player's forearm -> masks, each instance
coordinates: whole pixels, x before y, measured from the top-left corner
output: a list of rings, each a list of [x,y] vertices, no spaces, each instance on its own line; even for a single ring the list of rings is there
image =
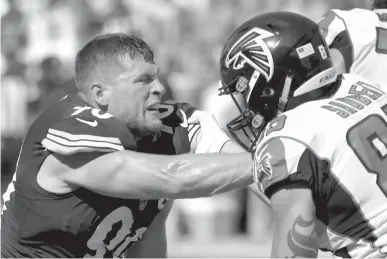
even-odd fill
[[[254,182],[251,170],[252,166],[252,159],[249,153],[235,154],[210,154],[196,155],[190,154],[170,156],[153,155],[129,151],[122,151],[105,155],[95,159],[86,165],[73,172],[68,184],[77,185],[98,193],[108,196],[122,198],[132,199],[136,198],[149,199],[156,199],[161,197],[165,197],[173,199],[180,198],[191,198],[209,196],[219,193],[246,186]]]
[[[252,162],[251,155],[247,153],[240,153],[236,154],[216,154],[194,155],[189,154],[173,157],[171,156],[169,161],[163,161],[164,165],[161,169],[161,174],[171,176],[179,185],[179,192],[172,196],[172,198],[192,198],[208,196],[247,186],[253,183],[252,171]]]

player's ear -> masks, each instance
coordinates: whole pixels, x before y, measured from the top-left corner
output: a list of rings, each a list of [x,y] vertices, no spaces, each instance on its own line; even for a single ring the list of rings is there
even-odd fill
[[[98,105],[102,107],[106,107],[108,104],[108,99],[106,95],[107,92],[102,84],[98,83],[93,83],[90,87],[90,92],[92,96],[92,97]]]

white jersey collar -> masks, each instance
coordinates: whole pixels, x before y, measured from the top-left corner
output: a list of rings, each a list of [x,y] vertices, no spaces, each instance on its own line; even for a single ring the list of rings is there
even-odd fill
[[[317,89],[325,86],[336,81],[338,76],[336,71],[336,67],[332,67],[332,68],[327,69],[318,74],[307,81],[296,90],[293,95],[295,97],[306,93]]]

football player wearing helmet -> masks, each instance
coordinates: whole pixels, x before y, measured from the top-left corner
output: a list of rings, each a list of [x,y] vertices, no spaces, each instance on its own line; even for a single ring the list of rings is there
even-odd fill
[[[255,181],[270,200],[274,214],[275,226],[271,256],[280,258],[301,257],[316,257],[319,249],[344,257],[386,257],[374,244],[381,237],[387,234],[387,97],[385,93],[358,76],[347,74],[337,75],[331,60],[327,45],[316,23],[301,15],[285,12],[275,12],[254,17],[243,24],[234,31],[225,44],[220,58],[221,76],[220,94],[243,95],[248,108],[241,110],[241,115],[227,124],[230,131],[244,130],[249,142],[239,141],[250,151],[255,149],[254,174]],[[380,239],[380,245],[386,242]]]
[[[385,87],[387,84],[387,78],[385,74],[385,69],[383,64],[387,64],[387,0],[370,0],[373,10],[356,8],[351,10],[343,10],[333,9],[327,12],[318,23],[329,46],[333,62],[337,67],[339,73],[350,73],[357,74],[380,85]]]
[[[166,257],[165,222],[172,204],[168,199],[208,196],[253,183],[251,155],[246,152],[235,154],[211,155],[183,154],[191,152],[217,152],[221,151],[236,152],[239,148],[219,129],[211,116],[204,115],[188,104],[159,104],[165,89],[158,79],[159,70],[153,59],[153,52],[145,42],[135,37],[119,33],[98,36],[85,45],[78,54],[76,60],[75,78],[79,92],[75,95],[69,95],[43,113],[30,127],[21,149],[14,178],[4,197],[5,204],[2,214],[1,241],[1,256],[7,257],[120,257],[124,254],[129,257]]]

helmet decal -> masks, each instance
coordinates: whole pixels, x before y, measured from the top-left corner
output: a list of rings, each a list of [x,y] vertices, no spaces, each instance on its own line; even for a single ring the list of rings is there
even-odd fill
[[[262,40],[274,36],[274,33],[268,31],[261,28],[254,27],[249,31],[242,36],[231,48],[225,60],[225,64],[227,68],[233,67],[231,69],[237,70],[242,69],[246,63],[247,63],[262,74],[268,82],[272,78],[274,70],[274,64],[272,55],[270,50],[266,43]]]

